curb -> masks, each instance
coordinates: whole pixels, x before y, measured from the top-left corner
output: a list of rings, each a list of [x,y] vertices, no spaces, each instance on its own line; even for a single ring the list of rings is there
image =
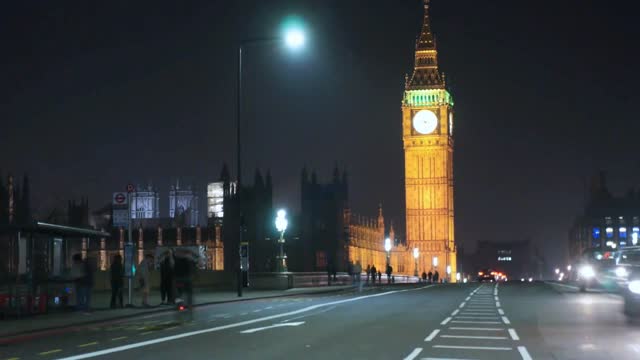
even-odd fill
[[[76,328],[81,328],[89,325],[104,324],[119,322],[123,320],[146,316],[159,313],[175,311],[174,307],[167,307],[158,309],[146,311],[142,313],[115,316],[111,318],[98,320],[90,320],[62,326],[41,328],[29,330],[3,335],[0,341],[0,345],[5,345],[36,337],[63,332]],[[206,302],[193,305],[194,308],[212,305],[274,298],[290,297],[300,295],[321,294],[345,291],[355,289],[351,286],[347,288],[322,290],[318,291],[302,291],[295,293],[263,296],[248,298],[240,298],[228,300]]]

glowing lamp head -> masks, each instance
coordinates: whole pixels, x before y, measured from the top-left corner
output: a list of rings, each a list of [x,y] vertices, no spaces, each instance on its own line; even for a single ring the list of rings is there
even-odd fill
[[[280,232],[284,232],[288,226],[288,222],[286,218],[286,211],[281,209],[277,212],[277,216],[275,222],[276,229]]]
[[[418,248],[414,248],[413,251],[413,255],[414,259],[418,259],[419,255],[419,250]]]
[[[305,42],[305,36],[304,32],[300,29],[290,29],[285,32],[285,41],[288,47],[294,49],[298,49],[304,46]]]
[[[449,276],[450,275],[452,270],[450,265],[449,264],[446,268],[446,272]]]
[[[392,247],[391,240],[390,238],[386,238],[385,241],[384,245],[385,251],[389,252],[390,251]]]
[[[629,291],[635,294],[640,294],[640,280],[635,280],[630,282],[629,281],[628,287]]]
[[[438,257],[436,256],[434,256],[432,262],[433,266],[436,267],[438,266]]]
[[[556,274],[559,274],[560,273],[560,269],[558,268],[556,268],[555,271]]]

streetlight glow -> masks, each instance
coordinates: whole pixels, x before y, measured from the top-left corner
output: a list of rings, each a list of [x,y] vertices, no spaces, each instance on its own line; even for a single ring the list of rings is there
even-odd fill
[[[286,229],[288,225],[288,221],[286,218],[286,211],[281,209],[277,212],[277,216],[275,222],[276,229],[280,232],[284,232]]]
[[[558,268],[556,268],[555,271],[556,274],[559,274],[560,273],[560,269]]]
[[[385,239],[385,243],[384,245],[385,251],[389,252],[391,249],[392,247],[391,242],[392,241],[388,238]]]
[[[298,49],[304,46],[305,42],[305,34],[301,29],[297,28],[293,28],[286,31],[284,36],[285,42],[288,47],[292,49]]]
[[[438,257],[436,256],[434,256],[432,262],[433,266],[436,267],[438,266]]]
[[[418,248],[414,248],[413,251],[413,255],[415,259],[418,259],[419,255],[419,250]]]

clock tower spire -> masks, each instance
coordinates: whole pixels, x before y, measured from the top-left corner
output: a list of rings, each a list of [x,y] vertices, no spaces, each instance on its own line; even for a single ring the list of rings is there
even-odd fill
[[[439,69],[436,42],[430,26],[430,0],[424,0],[424,18],[420,34],[416,41],[414,70],[411,75],[405,79],[405,89],[402,104],[402,124],[405,161],[406,231],[407,247],[420,249],[420,269],[438,271],[442,277],[448,277],[450,281],[455,282],[456,266],[456,249],[454,239],[453,174],[453,98],[446,88],[444,76]]]

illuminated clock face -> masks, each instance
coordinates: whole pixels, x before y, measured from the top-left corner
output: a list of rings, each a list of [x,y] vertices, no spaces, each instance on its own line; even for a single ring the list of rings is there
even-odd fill
[[[453,113],[450,112],[449,115],[449,134],[452,135],[453,133]]]
[[[435,131],[438,122],[436,114],[429,110],[420,110],[414,115],[413,120],[413,126],[415,130],[419,133],[424,135],[433,133]]]

